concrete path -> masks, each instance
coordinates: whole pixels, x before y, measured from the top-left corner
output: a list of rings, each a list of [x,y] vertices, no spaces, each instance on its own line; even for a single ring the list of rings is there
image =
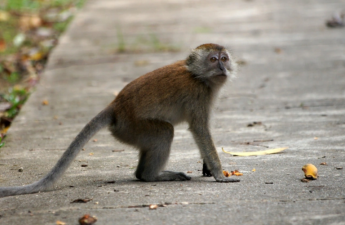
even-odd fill
[[[193,177],[189,182],[144,183],[135,180],[133,173],[137,163],[137,151],[114,141],[107,130],[102,130],[88,143],[53,191],[28,195],[0,198],[0,224],[54,224],[58,221],[76,225],[78,218],[87,213],[97,216],[99,224],[338,224],[345,224],[345,173],[340,169],[345,166],[345,29],[330,29],[325,26],[325,22],[334,12],[345,8],[345,0],[282,1],[258,0],[187,1],[183,0],[166,1],[152,0],[90,0],[76,17],[51,56],[43,78],[15,121],[8,134],[5,147],[0,149],[0,186],[28,184],[39,179],[50,170],[66,148],[83,126],[97,113],[105,107],[128,82],[147,72],[186,57],[190,49],[204,43],[212,42],[224,45],[230,48],[241,64],[237,79],[223,89],[215,110],[212,122],[212,132],[224,169],[231,171],[237,169],[243,172],[240,183],[226,184],[216,183],[213,178],[200,177],[202,166],[198,150],[185,124],[176,127],[171,157],[167,169],[186,172]],[[254,151],[286,146],[290,148],[279,154],[262,156],[236,157],[221,152],[221,148],[234,151]],[[320,179],[306,183],[300,181],[303,177],[302,166],[308,163],[317,165]],[[148,204],[166,204],[155,210],[148,210]],[[79,198],[93,200],[87,203],[70,203]],[[49,105],[41,105],[44,100],[48,101]],[[254,122],[262,122],[252,126],[247,125]],[[24,172],[17,172],[21,166]]]

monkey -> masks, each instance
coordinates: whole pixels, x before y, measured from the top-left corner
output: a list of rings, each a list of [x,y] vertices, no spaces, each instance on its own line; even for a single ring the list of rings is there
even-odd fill
[[[50,189],[66,170],[86,143],[102,128],[107,126],[113,136],[119,141],[139,149],[139,161],[135,173],[137,179],[148,182],[159,181],[186,181],[192,179],[183,172],[178,172],[163,170],[169,157],[174,134],[174,125],[183,122],[187,122],[190,130],[204,160],[206,169],[214,178],[218,182],[239,182],[240,180],[225,177],[222,172],[222,166],[210,133],[209,124],[211,107],[220,89],[226,81],[234,77],[236,70],[236,64],[228,50],[221,45],[209,43],[201,45],[191,51],[187,58],[155,70],[137,78],[125,86],[110,104],[90,121],[75,138],[49,173],[40,180],[26,186],[6,187],[0,187],[0,197],[40,192]]]
[[[204,159],[203,161],[202,174],[202,175],[206,177],[211,177],[212,176],[211,172],[208,168],[206,163]]]

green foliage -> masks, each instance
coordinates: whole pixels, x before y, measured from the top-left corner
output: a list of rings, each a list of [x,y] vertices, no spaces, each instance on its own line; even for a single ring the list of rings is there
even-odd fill
[[[17,72],[13,72],[8,76],[4,76],[5,80],[9,81],[8,82],[13,84],[19,81],[20,76],[19,75]]]
[[[27,10],[29,9],[33,11],[38,10],[40,5],[40,3],[39,1],[25,0],[8,0],[6,5],[5,8],[6,10],[19,11],[23,10],[23,9]]]
[[[5,5],[4,8],[5,10],[16,11],[38,11],[43,8],[50,7],[64,7],[64,6],[72,4],[76,6],[76,7],[80,7],[84,4],[85,0],[52,0],[48,1],[28,0],[7,0]]]
[[[3,98],[8,102],[12,105],[11,106],[5,113],[6,117],[10,118],[14,118],[17,114],[18,113],[21,106],[23,105],[27,98],[29,94],[25,89],[11,89],[9,93],[4,95]]]
[[[0,148],[4,146],[4,142],[3,144],[2,140],[3,139],[1,135],[0,136]]]

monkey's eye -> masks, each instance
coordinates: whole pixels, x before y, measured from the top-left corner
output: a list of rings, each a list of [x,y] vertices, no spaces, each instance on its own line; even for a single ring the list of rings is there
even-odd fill
[[[225,62],[229,59],[227,57],[223,56],[222,58],[221,56],[221,61],[224,62]]]
[[[213,63],[217,61],[217,58],[215,57],[211,57],[210,59],[210,63],[211,62]]]

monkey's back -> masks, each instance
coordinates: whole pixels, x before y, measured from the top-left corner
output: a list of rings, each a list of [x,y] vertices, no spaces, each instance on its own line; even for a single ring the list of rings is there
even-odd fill
[[[209,95],[209,88],[201,81],[195,78],[191,72],[187,68],[185,60],[182,60],[170,65],[165,66],[148,73],[136,79],[127,85],[119,94],[114,101],[115,105],[115,115],[131,120],[150,119],[156,119],[170,122],[171,124],[175,124],[185,120],[185,103],[190,107],[194,102],[196,105],[199,99]],[[204,101],[207,99],[201,99]]]

